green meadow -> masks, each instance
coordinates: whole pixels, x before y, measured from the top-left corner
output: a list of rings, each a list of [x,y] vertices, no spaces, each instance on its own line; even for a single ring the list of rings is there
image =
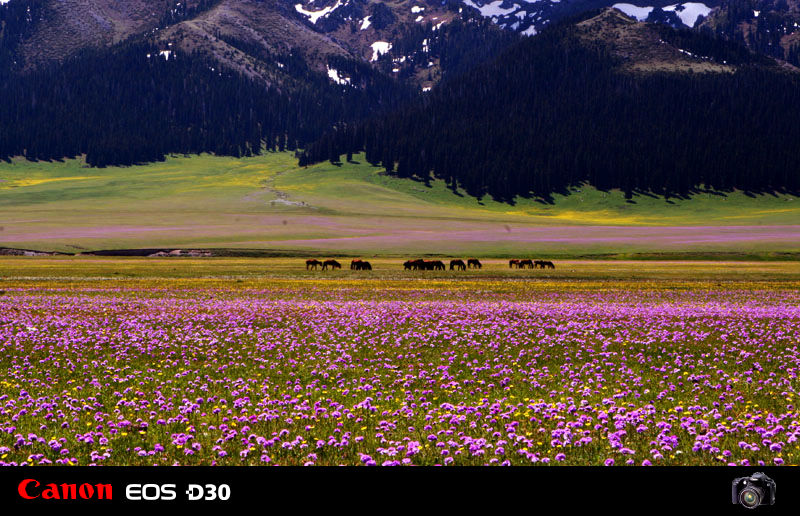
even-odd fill
[[[107,249],[150,248],[203,248],[256,249],[295,254],[401,255],[406,254],[500,256],[525,254],[557,257],[618,254],[662,257],[666,255],[784,257],[800,251],[800,202],[790,194],[749,195],[739,192],[697,194],[688,199],[670,199],[638,194],[630,204],[619,191],[602,192],[590,187],[574,188],[570,195],[556,195],[551,205],[532,199],[519,199],[514,204],[498,203],[489,198],[478,199],[450,191],[441,180],[427,183],[394,178],[356,156],[354,163],[324,163],[301,169],[291,153],[273,153],[242,159],[207,155],[169,158],[164,162],[132,167],[89,168],[80,160],[0,163],[0,247],[71,252]]]

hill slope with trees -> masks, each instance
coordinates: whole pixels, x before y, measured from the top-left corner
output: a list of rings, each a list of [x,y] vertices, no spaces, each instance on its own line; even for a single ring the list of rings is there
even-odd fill
[[[520,195],[549,199],[553,192],[564,192],[572,185],[588,182],[600,189],[620,188],[626,192],[645,191],[668,196],[684,195],[699,187],[723,190],[761,191],[800,188],[800,124],[800,77],[795,69],[753,53],[739,45],[701,33],[639,23],[614,10],[603,10],[552,28],[507,50],[499,58],[440,85],[425,101],[381,119],[336,128],[301,155],[301,164],[332,159],[364,149],[368,162],[381,165],[396,176],[423,179],[433,176],[478,197],[489,195],[508,202]]]

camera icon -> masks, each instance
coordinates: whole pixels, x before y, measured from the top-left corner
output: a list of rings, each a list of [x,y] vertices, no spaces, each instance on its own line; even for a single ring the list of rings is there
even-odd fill
[[[776,483],[764,473],[758,472],[748,477],[742,477],[734,479],[732,483],[732,504],[740,504],[746,508],[753,509],[761,505],[773,505],[775,501]]]

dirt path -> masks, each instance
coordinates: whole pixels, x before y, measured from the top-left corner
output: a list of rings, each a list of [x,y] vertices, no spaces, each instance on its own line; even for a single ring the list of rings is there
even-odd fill
[[[292,169],[286,169],[276,174],[266,181],[265,188],[276,196],[278,198],[269,202],[271,205],[280,204],[302,207],[310,207],[312,206],[302,201],[291,201],[287,193],[279,190],[275,187],[275,183],[278,178]]]
[[[274,184],[278,178],[291,170],[290,168],[277,173],[269,178],[262,181],[261,184],[263,185],[259,190],[244,197],[243,200],[248,201],[254,201],[259,197],[266,194],[271,194],[277,198],[269,201],[270,206],[283,205],[289,206],[313,208],[314,207],[302,201],[292,201],[287,193],[277,189]]]

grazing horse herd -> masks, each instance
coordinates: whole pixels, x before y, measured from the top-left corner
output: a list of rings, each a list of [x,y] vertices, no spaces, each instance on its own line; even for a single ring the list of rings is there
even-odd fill
[[[404,262],[404,270],[445,270],[446,268],[444,262],[437,260],[430,260],[417,259]],[[467,263],[460,259],[455,259],[450,261],[449,268],[451,270],[467,270],[467,268],[473,268],[480,269],[482,266],[479,260],[474,258],[467,259]]]
[[[405,270],[445,270],[445,265],[442,261],[436,260],[430,260],[417,259],[405,261],[403,265]]]
[[[323,271],[329,268],[333,270],[337,269],[341,269],[341,265],[338,261],[331,259],[323,262],[315,259],[310,259],[306,261],[306,269],[316,270],[319,265]]]
[[[431,260],[416,259],[412,260],[408,260],[403,264],[405,270],[446,270],[444,262],[437,260]],[[509,268],[527,269],[544,268],[556,269],[552,261],[524,259],[513,259],[509,261]],[[306,262],[306,270],[316,270],[318,266],[324,271],[329,268],[334,270],[343,268],[338,261],[332,259],[321,261],[314,259],[308,259]],[[450,261],[449,269],[452,270],[482,269],[482,264],[477,258],[469,258],[466,263],[460,259],[454,259]],[[372,270],[371,264],[367,261],[359,259],[355,259],[351,261],[350,270]]]
[[[555,269],[555,265],[551,261],[524,259],[513,259],[509,261],[509,268],[516,268],[523,269],[528,268],[532,269],[537,268],[545,269],[546,268]]]

